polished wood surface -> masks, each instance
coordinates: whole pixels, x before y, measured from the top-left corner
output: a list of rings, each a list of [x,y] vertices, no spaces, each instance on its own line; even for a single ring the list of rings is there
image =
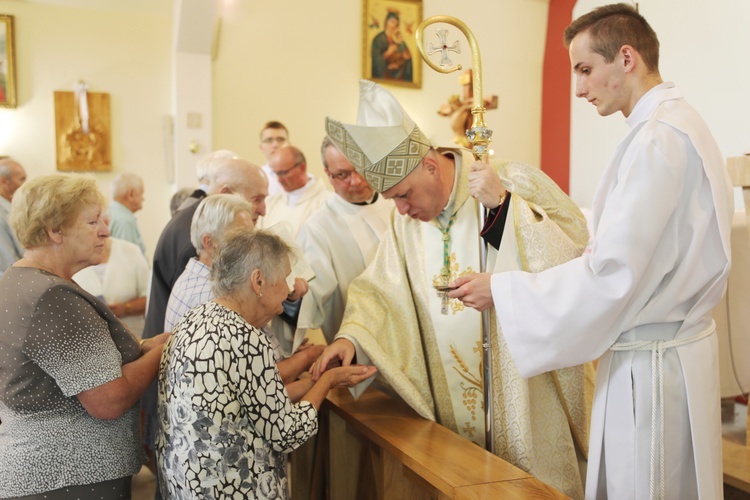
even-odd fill
[[[346,389],[332,390],[321,411],[327,415],[329,435],[329,476],[330,498],[386,499],[397,498],[481,499],[490,498],[566,498],[563,494],[539,481],[530,475],[471,442],[436,423],[421,418],[406,404],[370,387],[356,402]]]
[[[750,406],[748,406],[746,421],[745,445],[728,439],[723,439],[722,446],[724,482],[729,485],[742,491],[750,493]]]

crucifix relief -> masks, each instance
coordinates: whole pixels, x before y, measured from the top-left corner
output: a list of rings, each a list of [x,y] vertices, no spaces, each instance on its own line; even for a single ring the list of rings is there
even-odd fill
[[[452,45],[448,45],[446,40],[448,33],[448,29],[437,29],[436,33],[440,40],[440,46],[435,46],[432,42],[428,42],[427,52],[429,56],[439,51],[441,52],[441,60],[439,64],[442,68],[446,68],[452,66],[452,62],[448,56],[448,52],[452,51],[456,53],[461,53],[459,41],[457,39]]]
[[[473,91],[473,78],[472,69],[467,69],[459,78],[459,82],[463,87],[463,94],[460,98],[458,94],[452,95],[447,102],[441,105],[438,110],[438,115],[450,117],[450,125],[454,135],[453,142],[463,147],[470,148],[471,144],[466,136],[466,131],[471,128],[473,119],[470,109],[474,106]],[[498,95],[494,95],[484,98],[484,106],[486,110],[495,109],[498,107]]]

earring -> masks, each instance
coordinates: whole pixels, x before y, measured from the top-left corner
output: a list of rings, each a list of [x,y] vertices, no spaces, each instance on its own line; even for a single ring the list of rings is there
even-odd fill
[[[262,292],[260,292],[259,291],[258,296],[259,299],[262,298]]]

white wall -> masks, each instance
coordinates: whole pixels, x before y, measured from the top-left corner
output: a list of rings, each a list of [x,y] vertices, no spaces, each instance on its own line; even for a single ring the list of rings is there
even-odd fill
[[[176,186],[167,183],[164,156],[163,116],[174,113],[174,48],[172,42],[173,20],[162,11],[144,13],[82,9],[0,0],[0,12],[15,15],[19,107],[12,110],[0,109],[0,153],[18,157],[32,176],[55,171],[53,90],[70,90],[78,78],[87,81],[93,91],[109,92],[112,100],[113,174],[96,174],[106,193],[114,173],[128,168],[146,178],[146,203],[138,218],[150,253],[168,217],[167,203]],[[213,148],[229,148],[253,161],[264,163],[258,147],[258,130],[268,119],[279,119],[289,126],[293,142],[307,154],[313,172],[321,173],[318,152],[326,114],[346,122],[355,121],[362,52],[362,1],[329,0],[324,7],[313,2],[235,1],[224,4],[218,56],[213,63]],[[663,0],[640,1],[640,9],[656,30],[662,43],[661,71],[664,78],[675,81],[710,125],[726,157],[750,151],[750,95],[747,91],[750,70],[745,63],[750,34],[745,26],[750,18],[750,4],[745,0],[714,2],[685,0],[679,4],[683,14],[677,22],[674,2]],[[498,156],[539,164],[541,72],[548,0],[479,0],[469,9],[455,0],[424,1],[424,18],[438,14],[456,15],[472,28],[482,49],[486,95],[499,94],[500,110],[487,112],[487,124],[495,130],[493,146]],[[603,118],[582,100],[572,98],[571,195],[581,205],[588,206],[606,162],[627,128],[621,115]],[[433,141],[447,144],[452,136],[447,119],[436,114],[437,108],[460,89],[456,75],[441,75],[423,66],[423,89],[389,87]],[[577,17],[603,1],[580,0],[573,14]],[[179,186],[192,184],[189,174],[176,179]],[[453,56],[468,67],[469,55]]]
[[[150,254],[168,217],[168,200],[175,188],[194,184],[193,176],[178,169],[174,184],[168,182],[165,162],[164,117],[180,109],[174,83],[176,59],[172,36],[174,19],[165,14],[169,8],[138,14],[121,5],[117,10],[83,9],[0,0],[0,12],[15,15],[19,106],[13,110],[0,109],[0,154],[18,158],[32,176],[55,171],[55,151],[53,90],[69,90],[79,78],[89,83],[92,91],[110,92],[112,106],[113,174],[96,174],[105,193],[114,174],[125,169],[138,173],[146,180],[146,203],[137,216]],[[261,125],[272,118],[288,124],[293,142],[304,151],[314,173],[323,173],[318,154],[326,114],[349,123],[356,119],[358,80],[361,76],[362,38],[362,2],[358,0],[331,0],[325,3],[234,0],[224,4],[217,60],[213,61],[213,149],[228,148],[260,164],[265,162],[257,144]],[[495,132],[493,146],[498,156],[539,163],[541,70],[548,0],[479,0],[469,13],[462,4],[451,0],[433,0],[424,3],[423,17],[444,13],[460,17],[474,32],[482,49],[486,95],[499,94],[501,109],[488,112],[486,122]],[[427,134],[438,144],[448,144],[452,136],[448,119],[435,113],[452,94],[461,92],[457,74],[441,75],[424,66],[422,89],[389,87]],[[463,41],[464,54],[453,58],[469,67],[468,45]],[[117,7],[111,2],[103,2],[100,9]],[[190,102],[183,102],[185,111],[193,111]],[[177,160],[185,151],[173,151]]]
[[[329,0],[324,4],[312,2],[287,2],[257,0],[232,3],[224,9],[218,58],[214,64],[214,147],[230,149],[260,164],[266,163],[258,147],[260,127],[270,119],[280,120],[289,128],[292,142],[304,152],[314,173],[322,173],[319,148],[324,132],[325,115],[350,123],[356,120],[359,79],[362,75],[362,2],[358,0]],[[463,3],[452,0],[431,0],[423,4],[423,18],[442,13],[457,16],[469,25],[478,40],[482,53],[486,95],[497,94],[500,101],[499,110],[487,112],[486,123],[495,130],[493,146],[499,156],[539,164],[541,75],[548,0],[477,0],[469,10]],[[461,93],[457,73],[442,76],[424,65],[422,90],[388,86],[429,137],[439,144],[449,144],[452,137],[448,119],[437,115],[437,110],[452,94]],[[470,68],[468,44],[462,39],[463,54],[450,57]],[[455,28],[451,40],[461,35]]]
[[[750,3],[746,0],[723,0],[719,2],[708,2],[700,0],[683,0],[678,3],[667,0],[641,0],[638,8],[658,35],[660,42],[660,71],[664,80],[675,82],[688,102],[701,114],[712,131],[725,157],[742,155],[750,149],[750,68],[747,63],[750,44]],[[626,135],[628,128],[621,113],[603,119],[585,100],[572,97],[571,130],[571,197],[581,206],[590,206],[599,178],[617,144]],[[578,17],[597,6],[609,3],[595,0],[579,0],[574,10],[574,17]]]
[[[112,148],[113,172],[95,174],[103,191],[109,196],[109,183],[116,173],[125,170],[135,171],[144,178],[146,185],[144,209],[136,214],[149,251],[153,252],[158,236],[169,217],[168,201],[172,191],[165,181],[164,151],[162,117],[171,112],[171,18],[118,11],[85,10],[0,0],[0,13],[15,15],[18,105],[17,109],[0,109],[0,155],[11,155],[22,163],[30,176],[54,173],[56,169],[53,91],[70,91],[79,79],[86,81],[93,92],[109,92],[111,101]]]

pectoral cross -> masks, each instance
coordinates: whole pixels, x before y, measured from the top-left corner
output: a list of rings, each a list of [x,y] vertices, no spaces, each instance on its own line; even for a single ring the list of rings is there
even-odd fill
[[[448,51],[452,51],[457,53],[461,53],[459,42],[457,39],[452,45],[448,45],[446,40],[448,33],[448,29],[437,29],[436,33],[440,40],[440,45],[436,46],[433,42],[428,42],[427,53],[431,55],[441,50],[441,60],[439,65],[444,68],[452,66],[452,62],[448,56]]]

